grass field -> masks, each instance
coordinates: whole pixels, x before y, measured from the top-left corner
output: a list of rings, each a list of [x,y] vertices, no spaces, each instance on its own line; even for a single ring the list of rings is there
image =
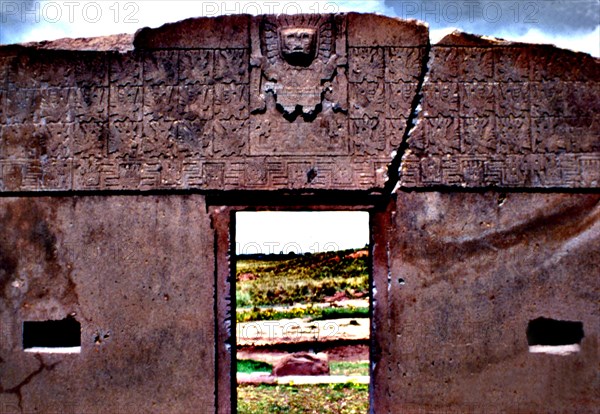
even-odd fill
[[[297,307],[289,309],[281,310],[270,308],[263,309],[257,308],[246,309],[236,312],[236,322],[245,322],[265,320],[275,320],[301,318],[309,318],[313,321],[320,320],[326,320],[346,318],[368,318],[370,311],[368,307],[361,307],[349,306],[341,308],[337,307],[317,307],[309,305],[305,307]]]
[[[369,362],[357,362],[335,361],[329,361],[330,371],[330,375],[352,375],[369,376]]]
[[[368,257],[364,255],[355,255],[356,250],[307,254],[295,256],[283,255],[270,255],[262,258],[238,256],[236,263],[236,304],[238,308],[243,307],[286,305],[297,303],[312,303],[321,302],[337,293],[342,293],[349,298],[368,297],[369,284],[368,263]]]
[[[326,301],[327,297],[346,298],[369,298],[369,259],[364,252],[357,254],[357,250],[299,255],[236,256],[236,322],[246,322],[260,320],[303,318],[318,319],[369,318],[369,308],[348,306],[343,308],[314,306],[313,304]],[[364,414],[368,412],[369,400],[368,385],[348,383],[346,384],[314,385],[237,385],[237,412],[241,414],[302,413],[337,414]],[[356,362],[330,361],[330,375],[369,375],[369,362]],[[262,372],[271,372],[271,365],[253,360],[237,360],[237,369],[239,373]],[[283,309],[279,306],[301,304],[305,306]]]
[[[272,365],[261,361],[249,360],[237,360],[237,373],[246,373],[261,372],[272,373]]]
[[[329,361],[330,371],[330,375],[360,375],[365,376],[369,375],[369,363],[366,362]],[[237,360],[237,372],[242,373],[263,372],[270,373],[272,370],[272,365],[264,362],[252,360]]]
[[[241,385],[237,386],[238,398],[237,414],[277,414],[281,413],[292,414],[308,413],[331,414],[364,414],[368,412],[369,397],[368,385],[356,384],[333,384],[329,385],[298,386],[290,385]]]

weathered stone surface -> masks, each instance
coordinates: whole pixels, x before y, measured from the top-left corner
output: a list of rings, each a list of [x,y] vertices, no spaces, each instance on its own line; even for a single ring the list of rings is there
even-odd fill
[[[342,209],[373,209],[374,348],[373,409],[378,413],[413,412],[589,412],[599,406],[598,351],[599,196],[590,190],[600,187],[600,60],[552,47],[518,44],[455,33],[430,48],[425,25],[378,16],[341,15],[245,16],[193,19],[139,32],[135,37],[119,36],[0,47],[0,191],[18,196],[0,201],[0,412],[190,412],[231,412],[232,330],[231,229],[238,193],[225,190],[261,190],[265,204],[331,209],[339,196]],[[23,320],[63,319],[72,314],[82,325],[82,352],[78,355],[33,355],[21,350]],[[585,333],[579,352],[562,357],[527,352],[527,322],[541,317],[582,322]],[[396,203],[385,212],[371,204],[373,192],[388,197],[397,183]],[[213,203],[209,220],[203,195],[182,196],[180,190],[209,194]],[[55,197],[31,197],[28,192],[63,191]],[[588,189],[582,193],[549,194],[552,189]],[[287,190],[313,194],[286,200]],[[139,196],[142,191],[160,191],[161,196]],[[456,191],[456,187],[479,189],[480,193]]]
[[[403,187],[457,186],[464,187],[600,187],[600,61],[585,54],[558,49],[552,46],[515,44],[455,32],[441,40],[430,52],[428,80],[423,86],[422,110],[408,141],[408,149],[403,157],[400,169],[400,181]]]
[[[115,51],[123,53],[133,50],[133,34],[118,34],[114,35],[86,38],[67,38],[50,41],[46,41],[26,43],[22,44],[23,47],[33,47],[37,49],[71,50],[78,51]]]
[[[600,230],[600,195],[554,194],[399,192],[396,207],[381,216],[372,232],[386,236],[374,244],[375,333],[379,357],[375,357],[374,393],[375,411],[381,413],[426,410],[433,413],[486,412],[593,412],[599,404],[600,384],[597,373],[600,318],[598,281]],[[582,322],[585,335],[579,352],[566,356],[528,353],[527,323],[539,317]]]
[[[242,49],[248,47],[248,37],[250,24],[252,17],[248,15],[233,15],[231,16],[220,16],[213,18],[194,18],[175,23],[166,24],[156,29],[144,28],[137,32],[133,43],[136,49],[226,49],[231,48]]]
[[[414,20],[405,20],[370,14],[348,13],[349,36],[348,41],[350,47],[375,47],[403,45],[407,47],[421,47],[426,46],[429,42],[427,27],[424,23]]]
[[[154,29],[142,29],[135,37],[136,50],[125,53],[109,52],[111,40],[120,51],[126,36],[1,48],[0,123],[11,127],[0,129],[0,163],[8,169],[21,168],[31,178],[16,186],[0,178],[0,188],[28,190],[169,189],[305,189],[382,190],[388,178],[387,169],[402,144],[407,125],[422,95],[421,110],[403,156],[399,174],[402,186],[523,187],[599,187],[600,61],[584,54],[565,51],[552,47],[508,43],[455,32],[429,50],[426,27],[420,23],[370,15],[242,16],[192,19]],[[10,135],[45,123],[62,125],[64,146],[58,153],[40,150],[25,156],[23,148],[37,146],[38,142],[11,142]],[[96,140],[80,134],[106,124],[99,141],[109,140],[105,151],[82,152],[76,142]],[[48,181],[40,178],[52,173],[47,168],[67,155],[73,169],[68,175],[82,178]],[[136,179],[119,175],[124,163],[134,161],[141,170]],[[167,158],[172,170],[163,178],[162,165]],[[74,51],[77,47],[100,50],[96,52]],[[41,154],[51,162],[39,163]],[[94,156],[98,162],[84,163]],[[48,187],[60,182],[64,187]]]
[[[376,16],[340,15],[234,16],[193,19],[155,29],[143,29],[134,37],[135,50],[124,53],[112,52],[106,43],[111,39],[64,42],[65,49],[99,47],[100,53],[50,50],[48,44],[3,49],[5,56],[0,62],[6,81],[1,85],[0,120],[8,129],[0,128],[2,144],[0,163],[6,170],[21,169],[27,180],[0,179],[1,190],[105,190],[195,189],[216,190],[265,189],[325,189],[358,190],[382,189],[387,179],[387,167],[401,143],[423,72],[423,59],[427,52],[427,28],[421,24]],[[26,133],[44,123],[52,123],[64,131],[59,138],[64,144],[57,153]],[[53,163],[66,158],[73,167],[67,180],[45,180]],[[26,139],[11,139],[22,131]],[[121,51],[123,38],[114,39]],[[304,34],[310,41],[303,45]],[[50,162],[39,162],[41,156]]]
[[[212,282],[214,269],[213,240],[202,196],[130,197],[40,198],[3,198],[0,203],[0,324],[0,411],[8,413],[86,412],[197,412],[198,408],[214,406],[214,311]],[[81,354],[24,354],[22,340],[22,321],[60,320],[72,314],[81,325]]]
[[[273,366],[273,376],[315,375],[329,375],[330,370],[329,369],[327,354],[314,354],[303,352],[295,353],[284,357]]]

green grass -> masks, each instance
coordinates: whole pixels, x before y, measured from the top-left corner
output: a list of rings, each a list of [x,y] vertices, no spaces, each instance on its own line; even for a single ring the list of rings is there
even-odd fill
[[[272,373],[272,365],[265,362],[253,360],[237,360],[237,372],[242,373],[263,372]]]
[[[318,307],[309,305],[305,307],[295,307],[290,309],[280,310],[269,308],[264,309],[256,308],[236,312],[236,322],[245,322],[267,320],[279,320],[283,319],[308,318],[312,321],[321,320],[326,320],[344,318],[369,318],[369,308],[365,307],[358,307],[350,306],[342,308],[326,307]]]
[[[329,361],[330,371],[330,375],[348,375],[346,376],[356,375],[369,376],[369,362],[356,362],[334,361]],[[237,372],[246,373],[261,372],[272,373],[272,365],[265,362],[253,360],[237,360]]]
[[[348,298],[361,297],[367,297],[369,288],[368,260],[366,256],[353,258],[348,255],[356,250],[299,255],[294,257],[284,256],[280,259],[274,254],[261,260],[251,257],[238,256],[236,263],[236,304],[238,308],[245,307],[283,305],[290,305],[296,303],[308,303],[321,302],[327,297],[343,291]],[[251,275],[251,280],[241,280],[241,275]]]
[[[278,414],[282,413],[291,414],[309,413],[330,414],[367,414],[369,401],[368,385],[356,384],[331,384],[327,385],[295,386],[291,385],[257,385],[238,385],[237,389],[238,397],[237,413],[242,414]]]
[[[330,375],[349,375],[369,376],[369,362],[357,362],[335,361],[329,361],[330,371]]]
[[[312,320],[326,320],[346,318],[369,318],[369,307],[359,307],[349,306],[347,307],[338,307],[322,308],[319,316],[312,318]]]
[[[236,308],[250,308],[236,313],[236,321],[241,322],[279,319],[308,318],[312,320],[369,317],[369,308],[349,307],[342,308],[309,306],[281,310],[272,308],[274,306],[323,302],[326,297],[342,292],[349,298],[368,298],[369,284],[368,257],[352,258],[348,255],[356,250],[310,254],[295,257],[285,256],[278,257],[273,255],[259,259],[255,257],[236,257]],[[368,385],[350,383],[323,385],[238,385],[237,413],[244,414],[284,413],[363,414],[368,413],[369,399]],[[369,375],[369,364],[361,362],[330,362],[331,375]],[[238,372],[271,372],[271,365],[249,360],[237,362]],[[259,306],[271,308],[260,310]]]

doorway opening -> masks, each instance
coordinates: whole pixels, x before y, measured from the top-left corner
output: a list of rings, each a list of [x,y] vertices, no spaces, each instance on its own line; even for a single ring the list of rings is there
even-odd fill
[[[371,275],[369,213],[362,211],[237,211],[232,218],[233,246],[232,272],[235,276],[231,302],[232,308],[231,316],[236,345],[232,351],[232,376],[237,390],[236,413],[275,412],[367,413],[369,408],[371,321]]]

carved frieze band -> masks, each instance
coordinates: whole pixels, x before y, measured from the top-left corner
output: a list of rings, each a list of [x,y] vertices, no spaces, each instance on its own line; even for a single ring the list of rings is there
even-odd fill
[[[246,189],[263,190],[277,188],[302,189],[337,189],[350,190],[358,188],[368,189],[382,187],[387,179],[388,159],[373,159],[365,160],[348,158],[316,157],[307,160],[303,157],[287,157],[283,159],[274,159],[267,157],[237,157],[220,160],[205,160],[157,159],[153,160],[88,158],[75,160],[57,160],[17,159],[0,161],[0,189],[4,191],[37,191],[44,190],[59,191],[82,190],[127,190],[180,189],[229,190]]]
[[[424,49],[411,47],[355,48],[346,49],[345,22],[329,17],[314,20],[288,17],[286,21],[266,20],[253,41],[259,45],[240,49],[214,49],[142,51],[124,54],[32,51],[0,59],[0,189],[7,191],[182,188],[222,189],[328,188],[333,189],[381,189],[387,178],[387,167],[403,136],[416,88]],[[314,46],[303,46],[302,38],[314,36]],[[264,98],[264,108],[252,107],[259,95]],[[304,89],[316,95],[303,96]],[[301,54],[293,48],[302,45]]]
[[[387,167],[401,144],[416,94],[423,94],[417,126],[412,130],[400,170],[401,185],[408,187],[451,186],[480,187],[599,187],[600,155],[600,79],[597,61],[570,62],[571,54],[552,48],[536,55],[529,47],[433,47],[429,63],[430,71],[422,90],[418,91],[425,47],[382,46],[347,46],[345,22],[335,17],[288,17],[256,21],[247,48],[140,51],[129,53],[25,50],[13,56],[0,57],[0,189],[7,191],[181,188],[224,189],[326,188],[331,189],[381,189],[387,177]]]
[[[404,156],[400,172],[401,184],[406,187],[448,186],[477,187],[600,187],[600,68],[600,62],[586,55],[545,47],[525,47],[436,47],[432,49],[428,82],[424,83],[422,106],[417,125],[410,133],[409,148]]]

